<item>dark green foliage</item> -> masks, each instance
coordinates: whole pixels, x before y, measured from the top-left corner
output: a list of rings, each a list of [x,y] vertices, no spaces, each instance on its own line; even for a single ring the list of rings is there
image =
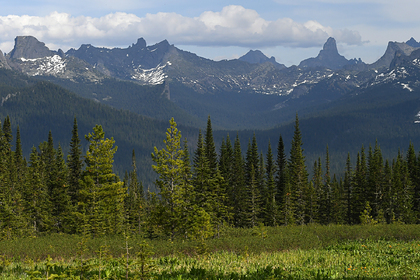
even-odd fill
[[[72,133],[72,137],[70,143],[70,148],[67,160],[67,165],[69,170],[68,175],[69,194],[72,202],[75,207],[78,200],[78,196],[80,189],[79,181],[82,175],[83,162],[82,158],[81,141],[78,134],[78,127],[76,118],[74,118],[74,121]]]

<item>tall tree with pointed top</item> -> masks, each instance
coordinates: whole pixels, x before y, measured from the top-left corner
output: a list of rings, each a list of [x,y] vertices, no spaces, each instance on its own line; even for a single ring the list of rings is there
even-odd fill
[[[82,177],[83,162],[82,155],[81,145],[81,141],[78,134],[78,126],[76,117],[75,116],[72,133],[72,137],[70,143],[70,150],[67,158],[68,174],[68,178],[69,192],[73,205],[77,205],[79,198],[78,196],[80,188],[79,181]]]
[[[185,220],[183,216],[185,205],[185,185],[184,177],[182,173],[184,166],[183,158],[184,156],[184,151],[181,147],[181,132],[178,130],[177,125],[173,118],[170,121],[170,128],[167,129],[165,142],[165,148],[158,150],[157,146],[154,149],[154,153],[152,153],[152,159],[155,163],[152,167],[159,176],[159,177],[156,181],[160,196],[160,205],[156,209],[159,213],[155,216],[160,218],[160,223],[162,226],[165,233],[173,240],[176,234],[184,234],[183,227],[183,221]]]
[[[213,135],[211,122],[210,115],[208,118],[206,131],[205,135],[204,142],[205,155],[208,161],[209,167],[213,175],[214,174],[215,174],[218,166],[218,162],[216,150]]]
[[[276,201],[278,201],[280,211],[283,207],[283,205],[285,197],[286,184],[287,178],[286,180],[287,170],[287,163],[284,144],[283,140],[281,135],[280,134],[277,149],[277,159],[276,157],[277,171],[275,176],[276,188]]]
[[[295,128],[294,134],[291,146],[289,165],[289,174],[290,182],[292,190],[291,192],[292,198],[295,208],[295,219],[298,224],[304,224],[305,220],[305,206],[306,200],[305,196],[306,188],[308,184],[308,174],[306,169],[305,160],[303,153],[301,132],[300,132],[298,115],[296,113]]]
[[[115,142],[113,138],[110,139],[106,138],[102,126],[96,125],[93,129],[93,133],[84,136],[89,143],[89,148],[85,155],[86,169],[83,175],[83,188],[79,193],[81,200],[80,206],[83,208],[79,216],[90,221],[92,226],[91,230],[94,236],[106,234],[112,234],[121,233],[124,229],[124,201],[126,194],[126,189],[113,171],[113,158],[117,148],[114,144]],[[82,212],[86,210],[86,214]],[[87,217],[82,216],[87,215]]]
[[[265,224],[269,226],[274,226],[278,225],[278,203],[276,200],[276,186],[274,176],[276,170],[276,166],[275,166],[272,152],[271,143],[269,142],[266,158],[267,163],[266,166],[266,191],[264,199],[265,199],[264,220]]]

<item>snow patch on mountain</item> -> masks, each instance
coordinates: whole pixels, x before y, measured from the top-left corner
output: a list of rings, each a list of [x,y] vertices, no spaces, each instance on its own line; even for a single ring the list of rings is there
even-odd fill
[[[396,80],[403,79],[410,75],[406,69],[404,68],[406,67],[399,67],[397,68],[391,70],[391,71],[383,73],[381,73],[375,76],[374,80],[371,84],[371,86]]]
[[[67,63],[65,59],[62,59],[59,55],[56,55],[47,57],[31,59],[20,58],[23,63],[27,64],[31,64],[31,66],[37,66],[35,71],[31,71],[30,75],[34,76],[43,75],[56,75],[60,73],[64,73]]]
[[[131,77],[134,80],[140,81],[146,84],[155,85],[161,84],[164,83],[165,79],[168,77],[164,71],[165,67],[166,67],[172,64],[169,60],[168,62],[163,65],[158,65],[157,67],[149,69],[142,69],[141,66],[134,68],[134,72]]]

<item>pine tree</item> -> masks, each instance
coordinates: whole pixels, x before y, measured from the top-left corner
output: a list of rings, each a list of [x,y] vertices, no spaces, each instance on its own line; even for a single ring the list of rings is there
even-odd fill
[[[324,196],[323,195],[324,188],[321,159],[319,157],[318,160],[314,162],[313,173],[313,179],[312,177],[313,186],[315,194],[315,199],[313,207],[315,210],[314,221],[320,223],[325,223],[324,220],[324,213],[319,209],[323,209],[320,205],[323,201]]]
[[[194,173],[192,183],[194,187],[195,203],[198,211],[204,215],[204,212],[208,214],[210,219],[210,223],[215,227],[217,232],[220,225],[227,216],[227,209],[225,203],[226,198],[225,191],[223,187],[223,180],[216,164],[215,170],[211,169],[207,156],[205,144],[200,130],[199,134],[197,147],[193,161]]]
[[[244,160],[242,155],[241,148],[240,140],[238,135],[237,135],[234,142],[234,151],[233,170],[232,168],[233,174],[232,196],[231,199],[234,206],[233,212],[234,216],[234,225],[238,227],[246,227],[246,203],[245,205],[246,197],[245,168]]]
[[[289,164],[289,176],[291,187],[291,191],[290,195],[292,196],[291,200],[294,205],[295,209],[295,219],[298,224],[304,224],[305,220],[305,210],[306,198],[304,197],[308,183],[308,174],[306,170],[305,159],[303,154],[301,134],[299,127],[299,122],[298,115],[296,115],[295,128],[293,139],[291,145],[290,157]]]
[[[345,209],[345,220],[347,224],[351,224],[352,222],[352,213],[351,202],[353,193],[352,178],[352,172],[350,155],[349,152],[347,158],[346,163],[346,167],[344,175],[343,187],[343,191],[344,195],[343,202]]]
[[[151,157],[155,163],[152,167],[159,176],[160,177],[156,180],[156,184],[160,192],[160,205],[157,209],[159,215],[154,215],[160,217],[160,223],[162,226],[165,233],[173,240],[177,233],[182,233],[183,219],[182,215],[185,204],[184,198],[186,194],[185,193],[184,177],[182,173],[184,169],[184,163],[183,161],[184,151],[181,147],[181,135],[173,118],[170,121],[170,128],[167,129],[165,143],[166,147],[160,150],[155,147]]]
[[[411,223],[415,220],[413,210],[413,187],[410,180],[407,166],[399,150],[397,158],[393,166],[393,181],[395,196],[395,211],[396,219],[402,222],[407,223]]]
[[[83,162],[82,155],[81,145],[81,141],[78,135],[78,126],[76,118],[74,118],[74,123],[72,133],[72,137],[70,143],[70,149],[67,160],[68,172],[68,178],[69,192],[73,205],[76,206],[80,198],[78,197],[80,189],[79,181],[82,177]]]
[[[254,134],[252,145],[249,141],[246,156],[246,184],[247,188],[246,193],[247,198],[246,201],[246,209],[247,223],[246,221],[247,226],[253,227],[257,225],[259,222],[260,213],[261,209],[261,189],[259,185],[259,172],[260,168],[259,163],[260,163],[258,154],[258,150]]]
[[[138,233],[142,233],[142,228],[145,221],[145,203],[144,192],[142,183],[138,181],[135,151],[133,149],[132,154],[132,168],[131,172],[126,174],[126,187],[128,191],[128,194],[126,198],[126,209],[127,215],[126,220],[130,225],[133,230]]]
[[[3,134],[5,138],[7,146],[8,153],[9,152],[11,152],[11,143],[13,139],[11,126],[11,122],[9,116],[7,116],[3,124]]]
[[[209,167],[213,175],[217,173],[216,169],[218,168],[218,162],[216,150],[214,141],[213,136],[211,121],[210,116],[208,117],[206,133],[205,135],[204,142],[205,155],[208,161]]]
[[[85,155],[86,169],[83,175],[83,181],[84,189],[79,193],[83,198],[81,206],[87,210],[88,219],[92,221],[92,234],[95,236],[103,234],[113,234],[122,232],[124,223],[124,201],[126,194],[126,190],[112,170],[113,166],[113,156],[117,150],[114,139],[105,139],[105,134],[101,125],[96,125],[93,129],[93,133],[84,136],[89,143],[89,149]]]
[[[416,212],[417,220],[420,218],[419,213],[420,215],[420,183],[419,168],[419,164],[414,147],[414,146],[412,142],[410,142],[406,157],[406,159],[410,180],[412,182],[414,190],[413,199],[413,210]]]
[[[369,152],[368,163],[368,191],[367,198],[370,202],[372,209],[372,216],[376,219],[379,213],[383,212],[382,200],[383,196],[383,160],[380,148],[377,142],[376,142],[374,150],[370,148]]]
[[[286,184],[287,178],[286,180],[287,168],[287,163],[284,144],[283,140],[281,135],[280,134],[277,149],[277,159],[276,157],[277,170],[275,178],[276,186],[276,201],[278,202],[279,212],[279,216],[283,211],[284,213],[284,204],[286,197],[285,198],[286,192]]]
[[[67,183],[67,167],[65,163],[64,158],[63,152],[61,146],[59,146],[57,151],[55,157],[50,175],[50,180],[49,184],[52,209],[53,223],[54,232],[74,233],[74,214],[73,216],[74,208],[72,204]]]
[[[366,159],[364,150],[363,146],[361,150],[357,156],[356,167],[354,173],[353,181],[352,202],[352,219],[353,223],[358,224],[360,223],[360,213],[362,213],[365,208],[366,204],[367,173]]]
[[[44,184],[43,171],[44,166],[38,154],[38,150],[34,147],[33,147],[30,155],[29,170],[28,169],[29,176],[24,189],[25,210],[29,220],[29,223],[35,233],[46,232],[50,230],[52,226],[51,205],[50,199],[49,199],[47,186]]]
[[[234,183],[233,165],[234,161],[234,155],[232,145],[228,134],[226,140],[227,141],[222,140],[221,148],[220,149],[219,168],[221,176],[224,178],[223,183],[223,187],[226,191],[226,200],[225,205],[229,213],[229,217],[231,218],[233,217],[234,201],[235,194],[233,189]]]
[[[270,142],[269,143],[266,158],[267,163],[266,168],[266,185],[265,202],[264,219],[264,223],[269,226],[274,226],[278,225],[278,203],[276,200],[276,186],[274,176],[276,168],[273,157],[272,150]]]
[[[329,224],[331,220],[331,206],[332,208],[331,201],[332,190],[331,181],[330,169],[329,152],[328,147],[327,145],[326,152],[326,172],[324,178],[324,182],[321,187],[319,201],[319,222],[322,224]]]

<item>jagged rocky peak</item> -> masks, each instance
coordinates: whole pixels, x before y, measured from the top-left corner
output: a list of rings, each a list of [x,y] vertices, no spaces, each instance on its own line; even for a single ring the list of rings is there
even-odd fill
[[[324,43],[323,50],[320,52],[327,52],[333,54],[339,54],[338,51],[335,38],[329,37],[325,44]]]
[[[133,49],[134,47],[137,48],[142,49],[146,47],[147,46],[146,42],[144,38],[139,38],[137,41],[137,43],[132,45]]]
[[[13,59],[17,59],[21,58],[30,59],[42,58],[47,56],[51,56],[55,54],[55,52],[51,51],[45,44],[39,41],[33,36],[17,36],[15,39],[14,49],[8,54],[8,58]]]
[[[334,38],[330,37],[326,42],[317,57],[304,60],[298,66],[303,68],[308,67],[323,67],[335,70],[342,68],[347,65],[354,64],[354,61],[348,61],[345,57],[340,55],[337,48],[336,41]]]
[[[419,46],[420,48],[420,42],[418,42],[412,37],[411,36],[410,40],[407,41],[406,44],[412,47],[418,48]]]
[[[405,43],[393,42],[389,42],[386,50],[383,56],[377,61],[369,66],[369,68],[377,69],[384,68],[389,68],[397,53],[401,53],[406,56],[409,56],[413,51],[417,49],[417,48],[411,46]]]

